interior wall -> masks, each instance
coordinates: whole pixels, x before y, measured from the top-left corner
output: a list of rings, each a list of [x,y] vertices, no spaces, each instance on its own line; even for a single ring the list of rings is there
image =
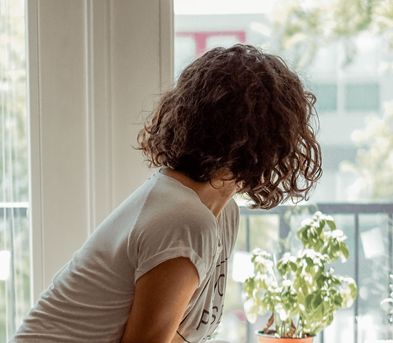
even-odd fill
[[[79,249],[88,236],[111,211],[144,182],[151,172],[142,162],[141,153],[131,147],[136,145],[136,135],[142,126],[141,111],[152,109],[153,96],[162,93],[173,80],[173,8],[171,0],[84,0],[28,0],[27,12],[28,26],[29,111],[31,203],[33,299],[37,299],[40,293],[49,285],[54,274],[71,259],[74,252]]]

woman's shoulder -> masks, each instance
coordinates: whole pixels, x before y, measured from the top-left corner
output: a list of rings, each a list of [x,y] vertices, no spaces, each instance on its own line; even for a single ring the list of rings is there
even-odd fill
[[[143,229],[153,228],[158,231],[162,229],[169,233],[173,231],[186,229],[191,231],[196,230],[201,231],[210,230],[216,226],[216,220],[211,212],[201,201],[198,195],[191,189],[185,186],[178,181],[170,177],[156,173],[149,180],[150,185],[144,191],[144,196],[139,198],[144,204],[139,204],[140,208],[134,227],[136,231]]]

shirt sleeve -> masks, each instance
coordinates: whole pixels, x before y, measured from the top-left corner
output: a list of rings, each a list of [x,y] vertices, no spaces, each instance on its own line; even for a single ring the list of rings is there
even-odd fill
[[[205,278],[212,265],[217,249],[216,225],[210,216],[205,213],[199,213],[195,211],[191,213],[180,209],[170,215],[164,215],[155,214],[147,220],[137,224],[137,226],[130,235],[128,245],[128,253],[130,260],[135,267],[135,275],[134,279],[136,283],[139,278],[152,269],[162,263],[170,259],[181,257],[189,258],[197,270],[199,278],[198,288]]]

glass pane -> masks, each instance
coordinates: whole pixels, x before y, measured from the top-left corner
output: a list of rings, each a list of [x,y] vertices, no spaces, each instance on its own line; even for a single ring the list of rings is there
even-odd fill
[[[332,324],[323,330],[324,343],[349,342],[354,342],[355,328],[355,313],[354,306],[347,309],[339,309],[334,315],[334,320]],[[356,279],[355,272],[355,263],[356,259],[355,250],[355,219],[353,215],[334,215],[336,223],[338,229],[344,231],[349,238],[345,241],[350,252],[349,258],[345,264],[340,263],[340,260],[334,264],[334,268],[337,275]]]
[[[358,284],[359,290],[359,341],[362,342],[366,340],[374,341],[378,339],[382,340],[389,336],[388,316],[381,308],[380,304],[383,299],[388,297],[389,293],[389,285],[390,261],[392,257],[389,252],[389,237],[388,233],[389,227],[389,217],[385,214],[368,214],[359,216],[360,227],[359,230],[360,237],[359,242],[359,280]]]
[[[345,109],[348,111],[379,111],[379,84],[347,84],[345,87]]]
[[[337,111],[337,84],[315,84],[312,89],[317,98],[316,109],[320,112]]]
[[[1,94],[0,107],[1,115],[0,126],[0,160],[1,170],[0,183],[1,187],[0,200],[0,342],[6,342],[20,324],[23,318],[31,307],[30,300],[30,249],[29,222],[27,217],[28,199],[28,165],[26,99],[25,2],[20,0],[1,0],[0,5],[0,90]]]
[[[296,2],[283,0],[271,1],[175,0],[175,68],[177,77],[185,65],[213,46],[229,46],[237,42],[251,44],[283,57],[300,76],[306,87],[314,92],[317,97],[316,108],[319,114],[320,128],[318,135],[323,157],[323,176],[306,205],[313,205],[313,210],[329,205],[334,209],[332,214],[341,230],[349,237],[347,242],[350,254],[347,263],[336,265],[337,274],[354,277],[358,281],[359,293],[357,305],[337,312],[333,323],[314,339],[314,343],[330,342],[341,343],[348,342],[361,343],[393,338],[393,327],[388,325],[388,315],[378,304],[388,296],[389,274],[392,270],[392,228],[391,223],[393,196],[393,92],[393,40],[388,25],[381,25],[392,20],[393,2],[369,2],[367,10],[360,1],[307,0]],[[243,310],[242,283],[247,265],[244,254],[256,246],[269,251],[278,258],[285,251],[297,249],[296,232],[303,216],[293,214],[288,223],[279,210],[267,212],[250,212],[243,208],[239,236],[230,264],[233,269],[228,281],[224,315],[218,337],[235,343],[256,341],[253,332],[266,324],[267,316],[261,316],[253,326],[246,323]],[[366,257],[362,238],[367,243],[367,234],[381,235],[384,255]],[[182,40],[188,38],[187,46]]]

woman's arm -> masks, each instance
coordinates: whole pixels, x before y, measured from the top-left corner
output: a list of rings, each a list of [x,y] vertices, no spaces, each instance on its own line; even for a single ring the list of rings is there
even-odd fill
[[[183,318],[186,308],[198,284],[198,273],[195,267],[189,259],[181,257],[166,261],[154,268],[143,276],[137,281],[135,295],[131,311],[121,343],[170,343],[175,336],[177,328]]]

